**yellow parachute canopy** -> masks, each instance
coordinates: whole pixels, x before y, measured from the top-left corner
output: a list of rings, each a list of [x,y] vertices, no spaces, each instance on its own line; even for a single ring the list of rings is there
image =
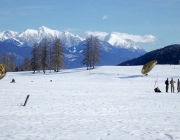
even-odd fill
[[[2,79],[6,74],[6,68],[4,64],[0,63],[0,79]]]
[[[149,62],[144,65],[141,71],[142,74],[146,74],[150,71],[151,71],[152,68],[157,64],[157,60],[153,60]]]

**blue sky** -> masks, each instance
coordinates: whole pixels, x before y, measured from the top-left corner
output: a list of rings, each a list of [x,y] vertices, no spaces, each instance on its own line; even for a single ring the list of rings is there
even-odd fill
[[[64,31],[68,31],[74,34],[80,35],[87,31],[91,31],[106,32],[117,32],[124,33],[127,35],[133,36],[137,38],[137,36],[144,37],[149,37],[150,36],[155,38],[148,41],[140,40],[136,41],[139,45],[147,51],[150,51],[155,49],[164,47],[168,45],[175,44],[180,44],[180,0],[50,0],[1,0],[0,5],[0,32],[7,30],[21,32],[27,29],[37,29],[42,26],[45,26],[51,29],[55,30]]]

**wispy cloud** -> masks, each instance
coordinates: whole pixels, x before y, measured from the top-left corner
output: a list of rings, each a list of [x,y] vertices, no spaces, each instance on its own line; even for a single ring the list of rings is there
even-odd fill
[[[108,18],[110,16],[106,15],[105,15],[101,18],[104,20]]]
[[[101,40],[105,40],[104,39],[106,36],[107,35],[109,34],[106,32],[102,32],[96,31],[94,32],[90,31],[86,31],[82,36],[85,38],[91,35],[95,36],[99,36],[97,37]]]
[[[8,22],[9,23],[12,19],[12,14],[8,11],[0,11],[0,23],[7,23]]]
[[[35,6],[24,6],[23,9],[28,10],[33,10],[44,9],[48,10],[46,9],[50,10],[57,7],[56,5],[42,5],[38,6],[34,5]]]
[[[100,32],[96,31],[94,32],[89,31],[85,32],[84,38],[85,37],[86,37],[92,34],[92,35],[97,36],[98,36],[98,37],[100,40],[104,40],[108,35],[113,34],[116,36],[116,39],[124,40],[125,39],[129,39],[137,43],[154,43],[158,40],[157,39],[155,36],[151,35],[135,35],[126,33],[114,32],[109,33],[105,32]]]
[[[20,10],[19,8],[20,12],[18,12],[18,14],[23,16],[34,15],[39,15],[44,14],[50,11],[56,7],[57,6],[49,5],[41,5],[39,6],[34,5],[30,6],[26,6],[20,8]]]
[[[70,32],[78,30],[77,28],[67,28],[63,30],[66,31]]]
[[[31,10],[38,9],[41,7],[39,6],[24,6],[23,9]]]
[[[112,32],[115,34],[119,36],[120,38],[133,40],[134,42],[145,43],[154,43],[158,40],[157,39],[155,36],[151,35],[142,35],[144,36],[140,35],[135,35],[126,33]]]
[[[9,11],[0,11],[0,14],[3,15],[10,15]]]

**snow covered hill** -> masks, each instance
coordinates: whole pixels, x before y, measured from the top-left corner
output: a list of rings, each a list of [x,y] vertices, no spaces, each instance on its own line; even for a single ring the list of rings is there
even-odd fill
[[[84,42],[86,37],[91,34],[98,37],[100,39],[102,47],[101,58],[101,63],[98,65],[116,65],[126,60],[138,57],[146,53],[142,48],[138,46],[138,44],[131,40],[122,38],[115,32],[111,33],[99,33],[87,32],[85,37],[81,37],[77,35],[73,35],[72,33],[68,32],[62,32],[55,30],[50,29],[44,26],[43,26],[36,30],[32,29],[28,29],[23,32],[20,33],[12,31],[5,31],[1,33],[0,34],[0,41],[2,45],[1,48],[4,47],[4,50],[11,50],[6,48],[13,45],[11,44],[18,46],[20,50],[24,47],[28,47],[32,48],[35,42],[40,42],[45,38],[46,38],[50,41],[54,41],[56,38],[60,38],[66,51],[65,56],[66,56],[65,61],[67,65],[66,67],[72,67],[70,68],[79,67],[83,65],[81,63],[82,59],[82,52],[84,48]],[[14,53],[13,49],[12,51],[7,52],[10,53]],[[23,59],[24,54],[20,55]],[[0,50],[0,53],[2,53],[2,50]],[[18,55],[19,57],[19,54],[15,54]]]
[[[180,140],[180,110],[180,93],[177,93],[177,79],[180,79],[180,65],[156,65],[149,74],[148,76],[142,77],[141,72],[142,66],[108,66],[96,67],[96,69],[87,71],[85,67],[76,69],[65,69],[58,73],[49,73],[43,74],[43,72],[32,74],[32,72],[8,72],[6,76],[0,80],[0,108],[1,112],[0,119],[0,140],[7,140],[27,139],[36,140],[119,140]],[[168,78],[172,78],[176,81],[175,86],[175,93],[166,93],[164,82]],[[155,83],[156,80],[159,87],[163,93],[156,93],[153,91]],[[19,106],[24,104],[27,95],[30,95],[29,99],[26,106]],[[9,83],[13,77],[17,83]]]
[[[137,58],[129,60],[119,64],[120,66],[133,65],[142,65],[147,63],[152,60],[154,60],[154,59],[158,61],[158,64],[180,64],[180,44],[171,44],[173,45],[166,46],[166,47],[151,51]]]

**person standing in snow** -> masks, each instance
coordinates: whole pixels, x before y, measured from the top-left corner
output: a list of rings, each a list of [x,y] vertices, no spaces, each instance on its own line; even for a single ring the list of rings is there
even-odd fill
[[[174,94],[174,84],[175,82],[172,77],[170,82],[171,86],[171,94],[173,92]]]
[[[169,84],[168,77],[166,81],[165,80],[166,88],[166,92],[168,92]]]
[[[177,92],[180,92],[180,82],[178,78],[177,87]]]

